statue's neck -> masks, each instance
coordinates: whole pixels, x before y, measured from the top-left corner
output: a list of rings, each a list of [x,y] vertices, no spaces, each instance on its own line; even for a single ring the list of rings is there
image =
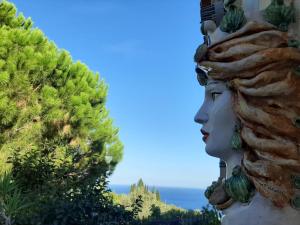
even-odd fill
[[[241,165],[241,163],[243,155],[242,151],[238,151],[240,152],[236,152],[236,154],[232,154],[228,157],[224,159],[224,160],[226,164],[226,179],[227,179],[232,176],[232,171],[235,166],[240,165]]]

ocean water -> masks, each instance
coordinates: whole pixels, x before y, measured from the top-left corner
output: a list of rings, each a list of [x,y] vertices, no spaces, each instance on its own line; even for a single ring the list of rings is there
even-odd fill
[[[181,208],[194,210],[196,209],[200,209],[208,204],[208,202],[204,195],[204,190],[200,189],[186,188],[164,187],[155,187],[159,192],[160,193],[161,201],[165,202],[165,203],[174,205]],[[130,191],[130,186],[126,185],[110,185],[109,188],[114,192],[118,194],[128,194]],[[150,189],[151,191],[151,186]]]

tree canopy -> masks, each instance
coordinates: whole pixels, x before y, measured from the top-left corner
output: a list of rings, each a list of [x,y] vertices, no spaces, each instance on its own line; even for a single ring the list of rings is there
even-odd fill
[[[104,190],[106,186],[106,178],[113,170],[122,157],[123,146],[118,137],[118,129],[113,126],[113,122],[105,105],[108,87],[102,79],[81,62],[74,62],[68,52],[57,48],[53,42],[48,40],[41,30],[34,27],[31,19],[17,13],[15,6],[7,1],[0,1],[0,167],[0,217],[7,220],[16,219],[22,224],[30,224],[32,219],[37,218],[40,222],[43,215],[50,210],[55,221],[59,215],[70,216],[70,211],[57,212],[51,211],[51,205],[57,205],[58,209],[62,209],[67,205],[79,204],[79,208],[93,208],[98,211],[99,218],[104,215],[100,209],[102,206],[114,210],[114,204],[104,195],[104,191],[93,191],[100,187]],[[122,208],[118,216],[129,218]],[[19,213],[23,208],[27,208],[25,213]],[[86,203],[87,196],[94,196]],[[77,217],[84,216],[84,210]],[[102,204],[102,200],[106,203],[107,207]],[[78,202],[74,204],[75,196]]]
[[[107,92],[107,86],[97,73],[90,71],[87,66],[80,62],[74,62],[68,52],[57,48],[55,44],[47,39],[41,30],[33,27],[31,19],[24,17],[21,13],[17,15],[15,5],[3,0],[0,4],[0,131],[0,174],[12,170],[12,162],[11,158],[13,154],[20,158],[48,158],[53,161],[53,166],[57,169],[62,167],[66,168],[65,175],[79,175],[83,179],[92,175],[96,177],[105,170],[104,167],[109,165],[111,171],[121,159],[123,146],[118,137],[118,129],[114,127],[105,104]]]

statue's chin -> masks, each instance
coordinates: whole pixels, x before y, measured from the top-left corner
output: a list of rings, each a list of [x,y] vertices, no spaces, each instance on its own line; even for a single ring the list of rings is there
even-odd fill
[[[222,157],[223,155],[221,151],[219,150],[221,149],[213,148],[212,148],[208,145],[206,145],[205,150],[208,155],[214,157],[222,159],[224,157]]]
[[[230,156],[232,154],[234,154],[235,153],[231,151],[230,143],[227,143],[227,141],[219,140],[215,140],[215,138],[213,142],[213,140],[208,140],[206,143],[205,150],[208,155],[214,157],[219,158],[223,160],[224,160]]]

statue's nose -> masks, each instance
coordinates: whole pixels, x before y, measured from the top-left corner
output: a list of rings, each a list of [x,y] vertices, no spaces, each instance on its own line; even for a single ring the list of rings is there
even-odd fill
[[[196,123],[203,124],[207,122],[208,120],[208,114],[204,111],[204,107],[201,107],[196,114],[194,118],[194,120]]]

